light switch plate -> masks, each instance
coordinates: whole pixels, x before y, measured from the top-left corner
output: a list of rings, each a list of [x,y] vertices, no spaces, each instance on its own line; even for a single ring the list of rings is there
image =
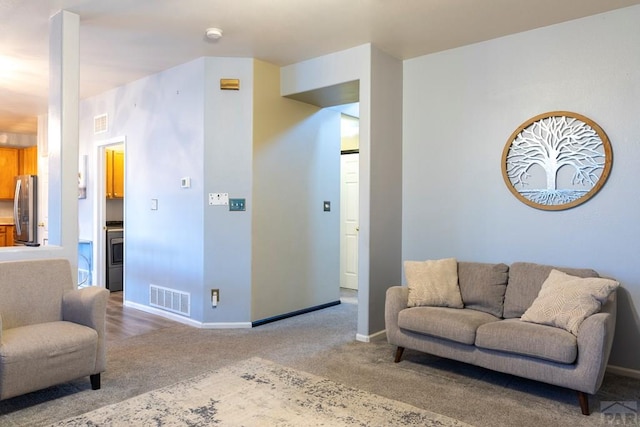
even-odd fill
[[[209,205],[229,205],[229,197],[228,193],[209,193]]]
[[[231,211],[246,211],[245,200],[244,198],[232,198],[231,200],[230,198],[229,209]]]

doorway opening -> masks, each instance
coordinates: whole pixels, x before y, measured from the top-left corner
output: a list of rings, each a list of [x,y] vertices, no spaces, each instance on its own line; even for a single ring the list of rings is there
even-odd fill
[[[357,112],[358,104],[346,106],[341,115],[340,206],[340,288],[341,302],[352,303],[357,303],[358,281],[358,244],[359,222],[359,118],[355,115],[346,114]]]
[[[125,155],[126,138],[123,136],[98,143],[96,147],[95,160],[96,180],[95,178],[94,223],[94,254],[95,266],[93,283],[113,291],[124,291],[125,251],[125,233],[124,229],[125,209],[126,168]],[[114,267],[114,259],[118,265]],[[118,237],[113,233],[118,231]]]

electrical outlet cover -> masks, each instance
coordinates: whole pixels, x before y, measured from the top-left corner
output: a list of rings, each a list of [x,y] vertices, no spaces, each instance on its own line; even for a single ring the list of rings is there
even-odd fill
[[[229,194],[227,193],[209,193],[209,205],[229,205]]]

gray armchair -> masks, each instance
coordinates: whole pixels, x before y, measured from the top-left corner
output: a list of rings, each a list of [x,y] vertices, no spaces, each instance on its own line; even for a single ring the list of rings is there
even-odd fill
[[[106,366],[105,331],[106,306],[109,293],[106,289],[94,287],[75,289],[69,262],[65,259],[44,259],[37,260],[0,262],[0,400],[31,392],[86,376],[90,377],[92,389],[100,389],[100,373],[104,371]]]

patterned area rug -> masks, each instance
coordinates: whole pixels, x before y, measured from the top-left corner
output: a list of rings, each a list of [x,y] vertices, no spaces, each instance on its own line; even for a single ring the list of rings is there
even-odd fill
[[[357,389],[351,388],[318,376],[288,368],[260,358],[252,358],[230,366],[166,387],[57,423],[52,426],[245,426],[249,427],[258,426],[431,426],[464,427],[469,425],[456,420]]]

